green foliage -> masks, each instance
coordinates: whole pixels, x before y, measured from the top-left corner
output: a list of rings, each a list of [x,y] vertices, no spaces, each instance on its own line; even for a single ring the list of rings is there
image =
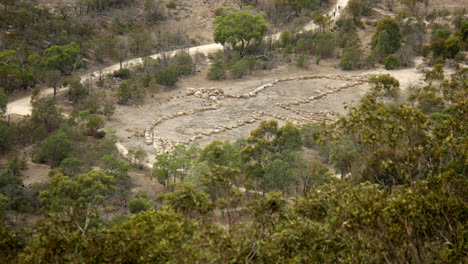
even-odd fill
[[[169,9],[176,9],[177,5],[177,2],[174,0],[172,0],[170,1],[166,4],[166,7]]]
[[[105,155],[100,159],[101,163],[101,169],[103,169],[105,173],[113,176],[119,181],[121,181],[127,177],[128,177],[128,172],[130,165],[125,162],[126,161],[119,160],[116,156],[112,154],[107,154],[109,155]]]
[[[461,51],[462,44],[461,40],[457,37],[450,37],[452,38],[447,39],[445,43],[446,44],[447,58],[455,58],[457,54]]]
[[[223,46],[230,45],[233,49],[238,51],[242,58],[252,47],[259,45],[262,41],[265,34],[268,28],[265,20],[263,16],[259,14],[254,14],[247,11],[236,12],[230,13],[223,17],[217,17],[214,22],[216,26],[214,33],[214,39],[216,43],[221,43]]]
[[[188,75],[192,73],[194,68],[194,64],[193,60],[191,56],[188,52],[179,52],[174,55],[173,60],[174,64],[177,66],[179,75]]]
[[[18,254],[23,248],[23,242],[19,234],[15,232],[9,227],[5,221],[1,220],[0,223],[0,257],[4,263],[17,263]],[[0,199],[1,201],[1,196]]]
[[[152,208],[153,206],[151,201],[143,197],[138,197],[129,201],[129,209],[132,214],[135,214],[146,211]]]
[[[179,74],[179,68],[175,65],[172,64],[167,67],[160,68],[156,70],[155,75],[157,80],[159,84],[171,86],[175,84],[178,80]]]
[[[207,74],[207,78],[213,80],[219,80],[225,78],[226,74],[225,70],[225,66],[222,60],[216,60],[210,67],[208,72]]]
[[[359,68],[361,63],[361,51],[357,45],[353,45],[348,47],[343,50],[343,55],[340,62],[340,67],[344,70],[351,70]]]
[[[400,63],[398,59],[395,55],[390,55],[386,57],[384,61],[384,66],[386,70],[390,70],[395,69],[399,67],[400,67]]]
[[[0,118],[1,118],[6,114],[8,101],[8,97],[5,93],[3,88],[0,87]]]
[[[117,78],[119,78],[123,80],[127,80],[131,78],[131,73],[130,69],[124,68],[117,70],[113,72],[113,76]]]
[[[71,42],[70,44],[62,46],[54,45],[48,48],[44,52],[45,56],[42,61],[43,65],[49,69],[58,70],[64,74],[68,74],[72,72],[72,71],[81,67],[82,63],[79,57],[80,55],[80,46],[74,42]]]
[[[400,88],[400,84],[398,80],[388,74],[383,74],[378,76],[374,76],[369,79],[369,82],[374,84],[377,91],[382,93],[386,96],[390,96],[394,97],[398,95]]]
[[[97,137],[99,136],[99,129],[100,129],[104,126],[104,122],[102,118],[98,115],[94,114],[92,114],[87,117],[87,121],[86,126],[88,135],[94,136]]]
[[[42,142],[34,149],[33,156],[33,160],[36,162],[47,162],[53,167],[57,166],[65,159],[72,156],[73,150],[72,144],[64,131],[61,129],[56,132],[47,138]]]
[[[101,171],[92,171],[87,173],[79,175],[75,177],[69,177],[59,173],[52,176],[51,181],[44,191],[40,192],[40,198],[42,207],[47,210],[52,211],[59,212],[69,207],[74,206],[81,208],[85,208],[102,204],[107,195],[111,194],[115,185],[114,177],[107,175]]]
[[[424,114],[429,114],[437,112],[441,112],[444,108],[444,102],[443,98],[437,95],[436,90],[434,87],[426,87],[422,89],[424,90],[420,92],[417,97],[418,102],[418,106]]]
[[[304,33],[300,35],[298,40],[296,43],[296,51],[300,53],[310,53],[311,55],[315,55],[324,58],[329,58],[333,56],[336,45],[335,37],[330,33],[316,33],[312,34],[308,33]]]
[[[169,153],[156,156],[156,161],[153,165],[153,175],[158,181],[160,183],[167,187],[171,181],[175,184],[178,180],[183,181],[185,177],[191,168],[192,164],[192,160],[197,157],[199,151],[197,145],[192,145],[188,150],[185,145],[177,145],[173,151]]]
[[[21,169],[26,169],[25,164],[17,158],[9,162],[8,167],[6,171],[0,173],[0,215],[3,215],[4,211],[11,210],[17,210],[21,204],[21,200],[20,199],[23,193],[22,186],[23,182],[18,176]]]
[[[62,173],[67,176],[73,177],[79,174],[81,174],[85,172],[83,167],[83,163],[84,162],[79,159],[74,157],[70,157],[65,159],[61,162],[59,167],[61,172]]]
[[[432,85],[432,82],[435,81],[441,81],[444,79],[444,75],[443,64],[436,64],[433,69],[427,72],[426,71],[425,79],[428,83],[429,81],[429,85]]]
[[[81,82],[80,78],[69,78],[64,80],[63,85],[65,86],[69,86],[69,97],[70,99],[75,105],[81,102],[85,99],[89,92],[89,91]]]
[[[130,84],[126,81],[124,81],[120,83],[118,90],[118,103],[121,104],[127,104],[131,97],[131,93],[129,85]]]
[[[243,58],[242,58],[232,65],[229,67],[230,72],[234,78],[241,78],[248,72],[252,72],[260,63],[252,56],[248,56]],[[217,67],[219,66],[215,66],[213,67]]]
[[[309,63],[309,60],[307,56],[303,54],[299,55],[296,61],[296,66],[300,68],[307,68]]]
[[[377,29],[373,37],[371,42],[373,50],[374,50],[383,57],[393,53],[399,49],[401,40],[400,27],[397,21],[391,18],[387,17],[380,20],[377,25]]]
[[[20,54],[15,50],[4,50],[0,52],[0,87],[4,88],[7,93],[10,93],[20,88],[26,88],[31,85],[35,84],[35,77],[34,73],[25,67],[24,63],[20,59]]]
[[[213,207],[212,203],[210,201],[209,196],[205,193],[197,191],[194,184],[188,183],[183,183],[176,186],[174,192],[159,195],[158,199],[163,201],[165,205],[171,208],[177,212],[184,215],[189,217],[204,216],[208,215],[212,211]]]
[[[283,48],[287,47],[287,46],[292,44],[293,40],[292,32],[289,30],[285,30],[281,32],[280,37],[280,42]]]

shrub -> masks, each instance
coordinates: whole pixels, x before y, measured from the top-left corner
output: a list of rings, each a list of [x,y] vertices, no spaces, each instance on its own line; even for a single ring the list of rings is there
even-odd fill
[[[242,78],[244,74],[248,72],[249,70],[249,68],[246,62],[242,59],[241,59],[231,66],[229,70],[230,70],[230,72],[234,78]]]
[[[179,74],[179,70],[178,66],[174,64],[170,64],[170,65],[166,67],[162,67],[157,69],[155,75],[159,84],[171,86],[175,84],[178,80]]]
[[[289,30],[285,30],[281,33],[280,38],[281,46],[283,47],[287,47],[287,46],[292,44],[292,32]]]
[[[130,200],[129,207],[131,213],[134,214],[145,211],[150,210],[148,209],[152,208],[152,202],[142,197]]]
[[[72,156],[73,149],[72,144],[63,130],[59,130],[50,136],[46,139],[39,145],[36,148],[33,152],[33,161],[38,162],[49,162],[53,167],[57,166],[65,159]]]
[[[340,62],[340,67],[344,70],[352,70],[357,68],[360,66],[361,56],[361,52],[358,46],[356,45],[352,45],[352,46],[345,48],[343,52],[343,56]]]
[[[113,72],[113,76],[117,78],[119,78],[125,80],[129,79],[131,77],[131,73],[130,69],[123,68]]]
[[[296,66],[300,68],[307,68],[309,61],[308,57],[306,55],[300,54],[302,55],[299,55],[296,62]]]
[[[192,58],[189,53],[185,52],[179,52],[174,56],[173,60],[174,62],[177,66],[179,75],[188,75],[192,73],[193,71],[193,62]]]
[[[400,63],[398,59],[395,55],[390,55],[386,57],[384,61],[384,66],[386,70],[390,70],[398,68],[400,65]]]
[[[211,66],[207,75],[208,79],[215,80],[219,80],[225,78],[226,72],[224,63],[220,60],[216,60]]]
[[[448,58],[455,58],[458,53],[460,52],[462,45],[462,44],[461,40],[457,37],[450,37],[446,42],[446,54]]]
[[[388,74],[383,74],[378,76],[374,76],[369,79],[369,82],[375,84],[375,89],[379,92],[383,92],[384,95],[389,96],[395,97],[398,93],[400,89],[399,87],[400,85],[399,81],[395,78],[391,76]]]
[[[128,81],[124,81],[119,85],[118,94],[118,103],[121,104],[127,104],[130,98],[131,98],[131,94],[129,85]]]

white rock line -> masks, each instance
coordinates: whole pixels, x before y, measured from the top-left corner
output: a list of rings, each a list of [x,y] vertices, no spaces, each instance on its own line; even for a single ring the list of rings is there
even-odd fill
[[[200,108],[195,108],[187,111],[170,114],[161,117],[155,121],[149,129],[145,130],[145,143],[149,145],[153,144],[155,150],[157,154],[161,154],[169,152],[178,144],[189,144],[198,139],[231,130],[245,125],[254,123],[266,116],[293,123],[298,126],[302,126],[308,123],[326,122],[329,123],[336,119],[334,113],[328,111],[310,112],[292,108],[291,105],[295,105],[306,104],[319,99],[327,95],[336,93],[349,88],[365,83],[371,75],[367,74],[354,74],[346,75],[343,74],[339,75],[305,75],[293,77],[285,77],[260,86],[256,88],[249,93],[241,95],[233,95],[225,94],[223,89],[217,88],[187,88],[185,96],[193,96],[208,100],[210,105]],[[302,80],[321,79],[323,78],[346,81],[354,82],[336,87],[330,87],[325,90],[319,90],[313,91],[318,94],[304,99],[281,103],[276,103],[277,106],[285,110],[292,112],[302,117],[287,117],[276,113],[254,112],[250,118],[236,121],[235,123],[202,131],[196,131],[194,136],[185,141],[180,142],[159,138],[154,130],[155,127],[165,121],[179,117],[191,115],[200,112],[220,109],[220,101],[225,98],[230,98],[245,99],[255,97],[259,93],[282,82]]]

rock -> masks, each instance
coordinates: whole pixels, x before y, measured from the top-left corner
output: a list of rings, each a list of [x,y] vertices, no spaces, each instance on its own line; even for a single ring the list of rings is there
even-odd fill
[[[201,98],[204,99],[208,99],[209,98],[209,94],[207,93],[202,93]]]
[[[199,98],[201,98],[203,93],[201,91],[197,91],[194,93],[194,97],[195,96]]]
[[[193,88],[187,88],[186,93],[186,95],[192,95],[197,91]]]

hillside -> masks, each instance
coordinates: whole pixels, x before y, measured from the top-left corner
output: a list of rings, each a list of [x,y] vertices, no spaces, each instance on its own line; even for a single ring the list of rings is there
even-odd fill
[[[0,260],[7,263],[466,263],[467,163],[468,14],[463,0],[432,1],[410,0],[223,0],[69,0],[9,1],[0,1]]]

